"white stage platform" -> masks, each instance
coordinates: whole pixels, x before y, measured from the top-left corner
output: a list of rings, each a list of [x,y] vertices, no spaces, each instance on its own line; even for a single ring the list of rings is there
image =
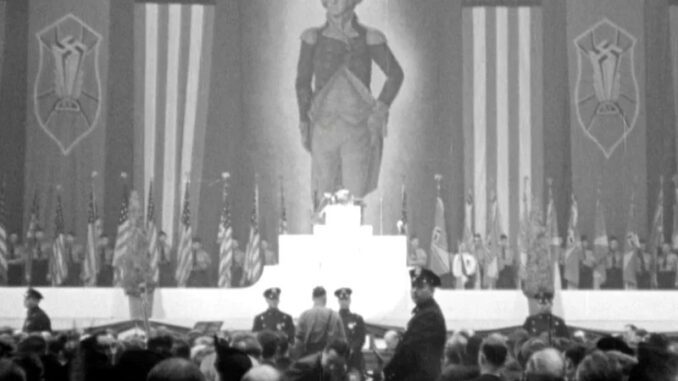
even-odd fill
[[[197,321],[223,320],[225,329],[247,330],[251,328],[253,316],[266,309],[262,294],[267,287],[282,287],[280,308],[296,317],[311,305],[311,290],[319,284],[328,290],[329,307],[339,308],[331,292],[340,287],[351,287],[354,291],[352,309],[363,316],[367,322],[381,325],[405,327],[414,306],[410,299],[405,236],[372,236],[365,229],[357,231],[350,240],[344,235],[326,233],[304,236],[281,236],[280,266],[266,266],[261,280],[251,287],[238,289],[157,289],[154,294],[152,319],[182,326],[192,326]],[[625,324],[632,323],[652,331],[678,331],[678,291],[562,291],[557,307],[569,325],[600,330],[622,330]],[[528,313],[527,300],[520,291],[438,290],[435,297],[443,310],[449,331],[461,328],[490,329],[521,325]],[[75,325],[82,328],[130,319],[128,301],[122,289],[104,288],[47,288],[39,289],[45,297],[42,306],[51,317],[54,329],[68,329]],[[24,288],[0,288],[0,326],[21,327],[25,314],[23,303]]]

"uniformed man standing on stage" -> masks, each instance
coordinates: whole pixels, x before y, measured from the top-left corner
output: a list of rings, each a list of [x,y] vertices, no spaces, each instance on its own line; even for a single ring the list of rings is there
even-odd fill
[[[34,332],[41,332],[46,331],[51,332],[51,322],[48,316],[38,305],[43,298],[42,294],[33,288],[29,288],[25,294],[24,305],[27,309],[27,315],[23,327],[23,332],[29,333]]]
[[[344,329],[350,349],[347,364],[349,371],[356,371],[362,375],[365,369],[362,348],[365,342],[366,332],[363,317],[350,311],[351,297],[353,291],[349,288],[341,288],[336,290],[334,294],[338,299],[340,308],[339,313],[343,323]]]
[[[416,269],[410,272],[412,280],[411,287],[411,296],[416,305],[412,316],[391,360],[384,369],[384,376],[386,381],[435,381],[441,373],[441,360],[446,339],[446,327],[444,317],[439,306],[433,297],[435,287],[440,287],[440,278],[429,269],[421,269],[418,273]]]
[[[252,331],[257,332],[265,330],[271,330],[275,332],[283,332],[288,338],[290,345],[293,343],[295,335],[295,327],[291,315],[281,312],[278,307],[281,290],[280,288],[268,288],[263,294],[268,305],[268,309],[254,318]]]
[[[558,337],[563,338],[569,338],[569,332],[563,319],[557,316],[552,314],[551,309],[552,309],[553,293],[548,291],[541,291],[535,295],[539,310],[537,314],[528,317],[524,323],[523,328],[533,336],[545,335],[550,345],[553,341],[553,339]]]

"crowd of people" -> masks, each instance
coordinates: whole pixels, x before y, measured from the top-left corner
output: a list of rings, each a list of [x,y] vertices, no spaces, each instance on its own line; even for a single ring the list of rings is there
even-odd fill
[[[31,288],[24,297],[28,315],[22,331],[0,330],[0,380],[104,380],[232,380],[259,381],[374,380],[399,381],[504,380],[595,381],[676,380],[678,376],[678,343],[661,334],[653,334],[630,325],[621,334],[592,337],[581,331],[570,332],[563,320],[551,313],[552,294],[546,291],[536,295],[540,311],[525,320],[524,326],[503,334],[497,332],[481,334],[463,329],[448,331],[442,311],[435,300],[435,291],[440,285],[440,278],[427,269],[411,270],[411,296],[416,305],[405,331],[389,330],[381,338],[367,332],[362,317],[350,310],[352,289],[342,287],[334,292],[340,307],[338,312],[327,307],[327,291],[317,286],[312,293],[313,306],[296,319],[277,309],[282,290],[274,287],[263,292],[268,309],[254,318],[252,330],[247,332],[223,331],[209,333],[195,330],[179,335],[163,328],[130,334],[101,329],[89,333],[53,332],[47,314],[38,306],[43,295]]]

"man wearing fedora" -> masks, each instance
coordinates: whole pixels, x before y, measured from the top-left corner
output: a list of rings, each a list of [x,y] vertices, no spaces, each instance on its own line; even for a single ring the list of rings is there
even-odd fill
[[[23,332],[29,333],[34,332],[42,332],[46,331],[51,332],[51,322],[47,314],[39,307],[39,303],[43,298],[42,294],[33,288],[29,288],[25,294],[24,305],[27,309],[27,315],[23,327]]]
[[[446,330],[445,319],[439,306],[433,297],[435,288],[441,286],[440,278],[434,273],[427,269],[416,269],[410,271],[411,281],[411,296],[416,305],[413,314],[389,364],[384,369],[384,376],[386,381],[435,381],[441,373],[441,360],[446,339]]]
[[[264,291],[263,295],[268,306],[267,310],[257,315],[254,319],[252,331],[256,333],[265,330],[270,330],[276,332],[281,332],[286,335],[290,345],[293,343],[295,335],[295,327],[291,315],[283,312],[278,309],[281,291],[280,288],[274,287]]]

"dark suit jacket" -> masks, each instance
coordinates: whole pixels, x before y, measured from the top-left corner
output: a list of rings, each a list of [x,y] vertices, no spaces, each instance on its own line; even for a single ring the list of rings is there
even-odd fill
[[[396,349],[393,357],[389,363],[384,369],[385,381],[435,381],[441,372],[441,362],[446,336],[445,320],[439,306],[433,298],[418,305],[414,310],[414,315],[410,320],[406,331]]]
[[[27,316],[23,327],[23,331],[29,333],[34,332],[38,332],[47,331],[51,332],[51,322],[48,316],[43,310],[36,306],[37,307],[32,308],[27,311]]]

